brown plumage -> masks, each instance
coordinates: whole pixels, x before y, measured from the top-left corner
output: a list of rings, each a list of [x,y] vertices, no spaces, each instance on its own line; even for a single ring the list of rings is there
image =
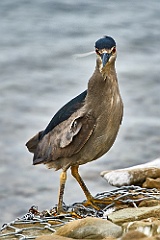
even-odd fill
[[[113,144],[117,135],[122,118],[123,112],[123,106],[119,90],[115,68],[116,52],[116,44],[113,38],[106,36],[98,40],[95,44],[95,49],[97,56],[96,68],[88,84],[88,89],[72,100],[61,109],[57,113],[53,118],[45,130],[40,132],[27,142],[26,146],[30,152],[34,153],[33,165],[43,163],[50,168],[54,168],[55,170],[62,169],[62,172],[60,182],[60,189],[58,205],[58,213],[63,211],[62,206],[63,196],[66,179],[67,177],[66,172],[69,167],[71,167],[71,172],[81,186],[87,198],[89,204],[98,209],[97,205],[99,202],[92,197],[78,172],[79,165],[95,160],[107,152]]]

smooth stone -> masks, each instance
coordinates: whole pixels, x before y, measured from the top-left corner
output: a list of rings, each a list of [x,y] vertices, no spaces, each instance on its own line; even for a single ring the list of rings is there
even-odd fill
[[[160,189],[160,178],[157,178],[155,179],[147,177],[145,182],[143,183],[142,187],[149,188],[155,188]]]
[[[149,207],[130,208],[121,209],[108,215],[108,219],[112,221],[113,223],[120,224],[127,222],[135,221],[145,219],[150,217],[154,217],[159,218],[160,214],[160,205],[157,206]]]
[[[160,240],[160,237],[156,236],[152,237],[148,237],[144,234],[140,232],[136,231],[129,231],[128,233],[124,234],[122,238],[120,239],[123,240]]]
[[[110,184],[118,187],[126,185],[141,185],[145,182],[148,177],[151,178],[159,178],[160,176],[160,158],[156,159],[147,163],[138,165],[132,167],[121,169],[116,170],[112,171],[102,171],[100,175]]]
[[[123,224],[123,230],[126,232],[134,231],[138,231],[144,234],[149,237],[158,235],[160,232],[160,220],[157,219],[152,217],[153,218],[144,219],[146,220],[137,221],[126,223]]]
[[[43,235],[36,238],[36,240],[73,240],[73,238],[70,238],[57,235],[53,234],[55,235],[51,234],[50,236]],[[107,238],[103,238],[102,240],[115,240],[118,238],[109,237],[105,237]],[[84,239],[79,239],[78,237],[78,240],[82,240]]]
[[[160,205],[160,200],[152,199],[147,199],[149,200],[144,200],[139,203],[138,207],[150,207]]]
[[[143,239],[147,237],[146,235],[138,231],[130,231],[128,232],[122,236],[121,240],[138,240]]]
[[[73,238],[71,238],[60,236],[53,234],[49,235],[43,235],[36,238],[36,240],[73,240]]]
[[[57,235],[78,239],[102,239],[106,237],[119,237],[122,233],[122,228],[111,222],[107,220],[96,218],[91,217],[87,217],[87,218],[74,221],[70,222],[56,230],[55,236],[56,235]]]
[[[109,237],[107,237],[103,239],[101,240],[116,240],[118,238]]]

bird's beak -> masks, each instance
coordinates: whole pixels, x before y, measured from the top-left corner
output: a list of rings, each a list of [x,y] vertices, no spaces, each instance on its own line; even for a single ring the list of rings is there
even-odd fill
[[[104,67],[109,60],[109,59],[111,55],[110,53],[103,53],[101,56],[103,67]]]

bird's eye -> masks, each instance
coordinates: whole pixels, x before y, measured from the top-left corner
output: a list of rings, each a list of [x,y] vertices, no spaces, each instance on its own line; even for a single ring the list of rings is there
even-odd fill
[[[114,47],[112,51],[112,53],[113,55],[116,51],[116,47]]]

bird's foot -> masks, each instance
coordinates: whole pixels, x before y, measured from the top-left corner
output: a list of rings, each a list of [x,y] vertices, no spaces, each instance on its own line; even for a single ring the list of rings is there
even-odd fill
[[[54,212],[55,216],[64,215],[68,214],[68,207],[64,202],[60,202],[57,204],[58,205],[54,207],[52,211]]]
[[[78,212],[77,214],[75,210],[74,212],[74,209],[68,207],[68,210],[67,208],[66,204],[64,208],[62,207],[58,209],[57,207],[55,214],[54,212],[54,215],[60,217],[58,218],[69,217],[73,217],[74,218],[81,219],[82,217]]]
[[[105,199],[97,199],[92,197],[92,198],[87,199],[83,204],[83,205],[87,207],[88,206],[90,206],[99,211],[100,210],[108,205],[112,203],[112,199],[109,198]]]

